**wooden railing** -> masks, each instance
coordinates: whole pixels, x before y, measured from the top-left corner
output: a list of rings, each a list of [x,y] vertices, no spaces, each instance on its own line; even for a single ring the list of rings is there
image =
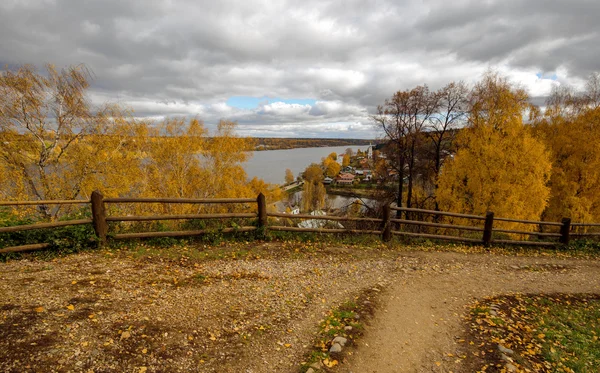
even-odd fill
[[[565,218],[560,222],[535,221],[507,218],[494,217],[494,212],[489,212],[484,216],[445,212],[430,210],[396,207],[392,207],[393,210],[414,213],[430,215],[437,217],[444,216],[461,219],[483,221],[483,226],[448,224],[418,220],[396,219],[391,219],[391,222],[406,225],[413,225],[456,230],[461,231],[461,230],[481,232],[481,238],[468,237],[452,235],[430,234],[397,229],[392,231],[393,234],[398,235],[424,238],[479,243],[487,246],[494,244],[528,245],[535,246],[555,246],[558,244],[568,244],[570,239],[571,225],[571,219]],[[494,227],[494,222],[498,222],[524,224],[552,227],[559,227],[560,231],[555,233],[524,230],[503,229]],[[557,238],[559,242],[553,241],[544,241],[540,240],[532,241],[501,239],[494,239],[494,233],[502,233],[514,235],[525,235],[536,236],[539,238]]]
[[[79,220],[63,221],[47,223],[42,223],[16,226],[0,227],[0,234],[5,233],[25,231],[39,229],[49,229],[68,226],[83,225],[92,223],[92,219],[81,219]],[[89,204],[91,200],[41,200],[39,201],[6,201],[0,202],[0,207],[27,206],[58,205],[77,204]],[[36,243],[38,244],[33,244],[5,247],[0,249],[0,254],[5,253],[31,251],[44,249],[52,246],[48,243]]]
[[[412,237],[430,239],[456,241],[486,245],[499,244],[542,246],[555,246],[569,243],[571,236],[580,238],[599,237],[600,233],[587,231],[587,229],[600,227],[597,223],[571,223],[571,219],[565,218],[560,222],[533,221],[498,217],[494,217],[494,212],[489,212],[484,216],[401,207],[385,206],[380,217],[362,217],[273,213],[267,213],[266,200],[262,193],[256,198],[184,199],[168,198],[104,198],[100,192],[93,192],[90,200],[65,200],[0,202],[0,206],[87,204],[91,206],[93,218],[5,227],[0,227],[0,234],[38,229],[49,229],[70,226],[91,224],[101,244],[105,243],[110,239],[120,240],[145,238],[198,236],[215,232],[215,229],[204,229],[176,231],[159,231],[124,233],[109,232],[109,222],[141,222],[173,220],[236,219],[255,219],[255,224],[223,228],[218,231],[224,233],[255,231],[259,229],[274,231],[379,235],[383,241],[388,241],[394,236]],[[240,212],[201,214],[126,215],[108,215],[106,206],[121,204],[159,204],[256,204],[256,212]],[[300,220],[323,220],[333,222],[345,222],[358,226],[312,227],[286,226],[281,219]],[[37,243],[1,248],[0,253],[28,251],[51,247],[50,243]],[[507,223],[533,225],[544,227],[544,231],[508,229],[493,226],[497,222],[503,225]],[[535,236],[537,240],[507,239],[516,236]],[[469,221],[469,223],[456,224],[454,220]],[[275,220],[274,224],[268,225],[268,218]],[[558,232],[548,232],[552,229],[558,229]],[[391,216],[395,210],[397,217]],[[429,216],[434,221],[426,221]],[[451,220],[442,222],[446,217]],[[403,212],[405,218],[399,218]],[[460,233],[448,234],[448,231]],[[500,233],[505,237],[497,237]]]
[[[105,244],[109,238],[118,240],[140,238],[177,237],[196,236],[214,232],[214,230],[205,229],[199,230],[123,233],[109,235],[109,222],[124,222],[147,221],[174,220],[230,219],[234,218],[257,219],[257,226],[244,226],[233,228],[223,228],[218,231],[222,233],[241,232],[248,232],[256,230],[266,224],[266,200],[262,193],[255,198],[184,199],[162,198],[104,198],[100,192],[94,191],[90,200],[68,200],[34,201],[0,202],[0,206],[4,206],[86,204],[91,205],[92,219],[84,219],[4,227],[0,227],[0,233],[20,232],[37,229],[48,229],[61,227],[91,224],[101,244]],[[126,204],[137,203],[188,204],[227,204],[248,203],[257,204],[256,213],[231,213],[162,215],[140,216],[108,216],[106,206],[108,204]],[[44,249],[50,247],[50,243],[39,243],[1,248],[0,253],[20,252]]]

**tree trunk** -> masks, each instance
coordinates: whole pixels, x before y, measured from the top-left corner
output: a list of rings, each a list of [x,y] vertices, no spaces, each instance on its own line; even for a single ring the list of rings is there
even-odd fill
[[[408,175],[407,202],[406,204],[407,208],[411,208],[412,206],[413,179],[414,168],[415,154],[415,140],[413,139],[411,143],[411,151],[409,156]],[[410,221],[410,216],[411,214],[407,211],[405,214],[406,219]]]
[[[400,152],[399,157],[399,163],[398,172],[399,182],[397,200],[397,206],[402,208],[403,192],[404,167],[403,169],[404,162],[404,157]],[[397,220],[402,218],[402,213],[399,209],[396,212],[396,216]]]

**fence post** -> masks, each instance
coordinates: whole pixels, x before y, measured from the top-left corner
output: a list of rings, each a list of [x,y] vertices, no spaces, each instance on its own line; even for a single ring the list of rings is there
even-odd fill
[[[560,243],[563,244],[568,245],[569,243],[570,238],[571,218],[563,218],[561,222],[562,224],[560,231],[561,236],[559,240]]]
[[[100,240],[100,244],[103,245],[107,242],[108,225],[106,221],[106,215],[105,206],[103,201],[103,197],[102,193],[96,190],[92,192],[91,197],[91,202],[92,218],[94,230],[96,234]]]
[[[267,222],[266,197],[261,193],[260,192],[257,198],[258,212],[257,211],[258,219],[258,228],[265,228],[266,230]]]
[[[392,236],[391,227],[392,229],[390,220],[391,216],[391,208],[389,204],[385,204],[383,208],[383,213],[382,220],[383,218],[382,227],[382,239],[385,243],[386,242],[390,241]]]
[[[493,227],[494,213],[492,212],[487,212],[486,214],[482,241],[484,246],[489,247],[492,237]]]

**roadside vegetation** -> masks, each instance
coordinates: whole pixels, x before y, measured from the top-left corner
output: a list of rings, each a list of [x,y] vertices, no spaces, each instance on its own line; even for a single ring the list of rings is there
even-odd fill
[[[600,371],[600,295],[567,295],[563,294],[539,295],[517,295],[489,298],[472,305],[470,312],[470,327],[471,343],[477,347],[479,360],[478,371],[496,372],[510,371],[557,372],[583,373]]]

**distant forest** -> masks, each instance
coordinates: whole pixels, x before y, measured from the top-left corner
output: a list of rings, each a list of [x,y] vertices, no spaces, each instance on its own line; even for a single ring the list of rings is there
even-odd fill
[[[252,138],[255,142],[255,151],[267,150],[288,149],[300,148],[321,147],[348,146],[357,146],[373,144],[373,145],[378,144],[381,140],[367,139],[343,139],[321,138]]]

